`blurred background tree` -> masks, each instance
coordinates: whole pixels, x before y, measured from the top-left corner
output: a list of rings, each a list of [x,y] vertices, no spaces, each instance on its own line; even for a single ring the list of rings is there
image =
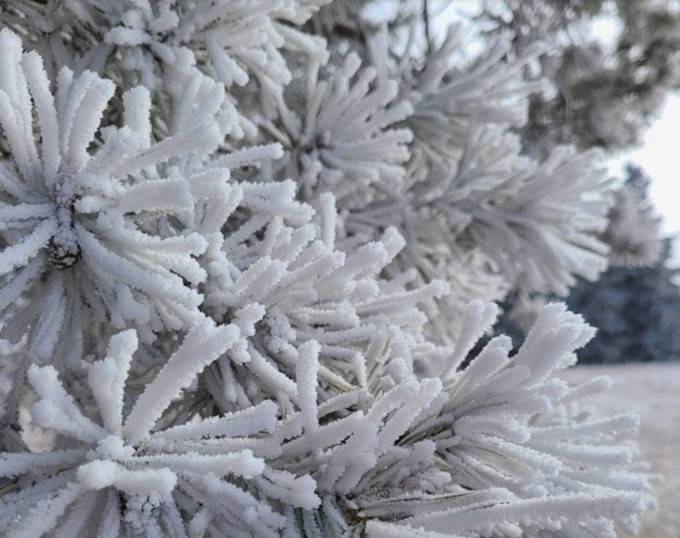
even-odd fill
[[[670,239],[664,239],[662,256],[650,267],[636,267],[614,266],[604,273],[596,284],[581,280],[573,290],[567,302],[573,310],[582,314],[588,322],[598,327],[597,336],[579,353],[579,363],[606,363],[680,360],[680,288],[674,282],[680,274],[680,269],[669,268],[665,263],[669,256]]]
[[[482,2],[483,9],[477,20],[490,32],[511,33],[515,50],[520,53],[537,40],[551,43],[551,50],[541,58],[541,72],[553,82],[549,92],[532,96],[529,121],[522,132],[527,151],[535,155],[544,155],[557,144],[574,143],[582,149],[598,146],[610,151],[620,151],[640,143],[642,133],[662,107],[666,94],[680,86],[680,4],[676,0],[488,0]],[[599,22],[618,31],[604,40],[593,31],[593,24]]]
[[[627,169],[628,177],[611,212],[610,225],[605,235],[612,246],[609,270],[601,275],[597,282],[591,283],[580,279],[578,285],[573,288],[567,302],[573,310],[580,313],[598,329],[598,334],[579,356],[580,362],[584,363],[680,360],[680,288],[677,284],[680,268],[670,268],[667,263],[670,257],[672,238],[655,241],[658,236],[658,221],[647,195],[650,180],[639,168],[629,165]],[[631,223],[635,229],[630,233],[622,233]],[[628,237],[628,242],[618,242],[615,236],[619,238]],[[636,211],[634,216],[626,215],[631,211]]]

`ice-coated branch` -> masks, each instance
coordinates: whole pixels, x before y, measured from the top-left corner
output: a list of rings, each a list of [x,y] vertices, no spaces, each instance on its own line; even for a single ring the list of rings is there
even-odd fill
[[[0,474],[5,477],[40,477],[39,481],[27,488],[13,487],[4,492],[0,505],[0,519],[9,536],[16,538],[27,536],[119,536],[138,533],[145,537],[154,528],[171,536],[186,536],[186,529],[198,526],[198,516],[214,536],[233,527],[250,536],[276,536],[286,519],[272,511],[267,503],[239,484],[238,478],[251,481],[263,475],[267,484],[264,493],[292,505],[309,508],[318,504],[313,480],[304,477],[294,480],[284,472],[267,469],[263,458],[278,454],[268,435],[276,429],[278,408],[271,402],[216,418],[156,429],[154,425],[175,397],[190,385],[196,374],[239,338],[240,328],[234,325],[218,327],[206,322],[188,333],[179,349],[168,360],[167,365],[148,386],[125,417],[120,413],[124,406],[124,385],[136,346],[134,331],[120,333],[111,340],[107,359],[95,362],[89,367],[88,382],[102,421],[102,426],[83,415],[74,399],[68,394],[51,366],[30,368],[29,379],[39,398],[32,411],[33,420],[40,426],[72,440],[72,448],[65,450],[54,448],[45,452],[0,453]],[[113,381],[111,391],[104,391],[107,378]]]
[[[380,182],[397,189],[404,180],[405,170],[403,166],[409,157],[407,146],[412,137],[410,130],[395,126],[413,112],[409,102],[397,100],[398,84],[395,80],[379,81],[375,67],[362,67],[361,57],[351,53],[339,67],[330,73],[321,73],[317,64],[310,67],[303,86],[293,86],[279,102],[280,124],[271,124],[268,128],[288,152],[280,165],[284,176],[295,179],[304,198],[310,199],[327,190],[343,201],[343,206],[362,204],[371,199],[372,184]],[[305,101],[302,110],[298,111],[290,105],[298,105],[301,92]]]
[[[160,329],[179,329],[192,325],[201,317],[198,307],[203,298],[192,288],[206,277],[194,257],[206,250],[206,240],[198,234],[187,233],[169,237],[141,225],[139,220],[180,213],[192,207],[191,185],[167,172],[171,159],[206,151],[209,155],[220,142],[217,127],[209,121],[193,130],[153,143],[150,134],[150,99],[144,88],[129,90],[124,96],[126,127],[99,129],[103,113],[115,90],[113,83],[88,71],[76,77],[67,67],[60,70],[54,95],[49,90],[50,84],[39,57],[34,53],[23,53],[19,37],[5,29],[0,34],[1,46],[6,53],[0,86],[0,124],[12,158],[0,168],[4,206],[0,211],[1,227],[7,244],[0,254],[0,271],[3,279],[0,306],[4,320],[2,337],[14,341],[27,335],[28,352],[35,360],[64,360],[73,365],[79,361],[88,324],[106,322],[120,328],[133,323],[147,340]],[[14,311],[14,302],[22,296],[27,302],[18,317]],[[28,137],[36,122],[40,138]],[[90,153],[91,145],[97,146],[97,152]]]
[[[634,532],[639,514],[652,506],[650,476],[637,459],[632,439],[639,422],[633,414],[602,416],[578,406],[583,398],[611,386],[602,378],[574,387],[559,377],[595,332],[581,317],[546,299],[549,294],[566,295],[576,276],[594,279],[624,239],[641,258],[651,257],[652,220],[623,189],[606,231],[610,189],[597,153],[558,148],[540,163],[528,157],[513,130],[525,123],[528,95],[543,88],[531,71],[544,48],[529,49],[518,58],[507,40],[463,39],[459,27],[438,39],[434,3],[424,17],[431,34],[423,44],[422,1],[307,0],[6,0],[0,4],[0,527],[8,538],[219,538],[482,537],[497,536],[614,538],[617,527]],[[490,337],[501,300],[512,289],[531,307],[532,328],[516,350],[508,336]]]
[[[611,184],[600,164],[601,158],[597,151],[577,155],[570,147],[557,148],[544,162],[536,163],[520,154],[519,139],[494,127],[479,127],[471,131],[460,160],[454,170],[436,172],[403,193],[387,191],[387,196],[354,213],[349,219],[359,230],[380,223],[398,225],[407,239],[406,262],[418,266],[424,275],[438,274],[431,265],[458,263],[473,250],[480,252],[486,262],[486,273],[499,273],[513,287],[526,293],[552,293],[565,297],[577,276],[593,280],[606,268],[608,248],[599,238],[607,223]]]

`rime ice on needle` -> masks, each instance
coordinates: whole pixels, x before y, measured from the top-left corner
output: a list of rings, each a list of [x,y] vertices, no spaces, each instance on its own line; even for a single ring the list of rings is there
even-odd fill
[[[527,81],[523,72],[528,64],[535,60],[540,52],[541,48],[532,48],[521,57],[507,60],[506,55],[511,47],[507,39],[500,39],[480,58],[465,67],[455,65],[453,58],[458,49],[464,49],[461,29],[455,25],[450,27],[446,38],[441,45],[431,51],[420,69],[409,70],[403,68],[402,96],[414,105],[414,112],[405,122],[413,132],[415,140],[415,153],[422,152],[434,163],[445,166],[456,160],[472,126],[479,124],[509,126],[518,126],[525,123],[528,112],[528,95],[542,89],[544,83]],[[378,42],[373,47],[383,56],[386,44]]]
[[[290,81],[290,75],[285,60],[279,50],[287,45],[307,50],[324,58],[323,43],[279,22],[278,17],[304,20],[295,3],[284,0],[257,0],[255,5],[249,0],[201,2],[192,2],[185,0],[173,0],[158,3],[158,8],[149,2],[107,2],[109,22],[103,27],[110,26],[104,36],[105,42],[117,46],[122,55],[122,67],[138,71],[146,85],[151,85],[155,79],[157,61],[171,63],[179,60],[178,49],[201,49],[209,55],[211,66],[217,76],[226,86],[246,84],[252,73],[266,88],[273,89]]]
[[[117,76],[122,71],[137,74],[139,83],[156,90],[162,84],[168,67],[179,64],[187,67],[196,64],[208,71],[228,87],[245,85],[252,77],[258,81],[263,92],[275,93],[292,79],[283,50],[308,55],[318,61],[326,61],[328,56],[323,39],[302,32],[299,28],[318,8],[329,0],[314,0],[301,2],[293,0],[70,0],[66,2],[52,0],[44,6],[19,1],[17,8],[23,16],[40,21],[36,27],[50,38],[61,61],[103,70]],[[69,55],[68,45],[62,42],[59,32],[71,25],[85,26],[88,30],[92,48],[80,57]],[[8,17],[10,24],[17,22],[12,17]]]
[[[648,474],[629,468],[636,449],[624,443],[637,430],[637,418],[630,413],[601,419],[579,411],[576,405],[581,398],[612,387],[608,378],[596,378],[579,386],[570,386],[555,375],[576,361],[574,352],[593,336],[594,330],[560,304],[552,304],[543,308],[524,343],[514,355],[510,355],[512,344],[506,336],[495,337],[463,370],[459,368],[477,341],[494,322],[498,308],[478,302],[468,305],[458,345],[445,371],[441,373],[444,396],[433,409],[426,410],[400,439],[399,444],[406,445],[427,440],[434,443],[440,466],[450,473],[451,483],[464,487],[465,495],[453,496],[436,510],[429,509],[397,523],[415,529],[413,535],[434,538],[453,535],[480,536],[501,535],[535,537],[545,536],[566,537],[587,535],[615,538],[617,525],[635,533],[637,526],[637,515],[653,505]],[[400,536],[397,528],[373,521],[367,524],[368,535],[377,537]],[[472,499],[478,496],[467,515],[463,507],[466,496]],[[395,505],[388,513],[399,513]]]
[[[605,227],[610,200],[609,191],[611,184],[601,166],[601,156],[595,151],[577,155],[571,147],[557,148],[540,164],[519,155],[519,140],[513,135],[500,133],[496,128],[472,129],[456,171],[445,179],[426,181],[413,187],[412,194],[416,205],[437,216],[429,227],[430,233],[437,233],[444,240],[444,229],[458,237],[453,252],[471,245],[483,252],[514,287],[523,291],[566,296],[575,282],[575,274],[593,281],[606,267],[607,246],[598,240],[598,235]]]
[[[363,352],[376,331],[391,329],[409,341],[419,361],[427,362],[443,355],[445,350],[428,342],[421,331],[426,319],[419,305],[446,293],[447,287],[440,279],[407,291],[404,285],[413,275],[396,275],[392,278],[381,278],[381,272],[405,245],[395,229],[389,229],[378,239],[360,244],[345,244],[336,238],[336,212],[333,197],[327,194],[320,197],[318,214],[313,220],[310,206],[295,201],[295,185],[291,182],[265,184],[242,184],[231,191],[230,207],[238,208],[239,219],[232,234],[216,235],[216,241],[200,259],[209,275],[204,290],[206,298],[204,311],[219,322],[236,309],[256,304],[264,313],[244,349],[234,349],[209,368],[207,380],[213,398],[222,410],[231,410],[234,405],[248,405],[262,398],[292,398],[296,390],[294,376],[299,346],[312,340],[321,344],[319,377],[323,382],[323,397],[351,389],[356,381],[348,377],[354,357]],[[235,214],[224,214],[222,218],[235,218]]]
[[[410,156],[406,145],[413,137],[408,129],[396,127],[414,111],[408,102],[397,100],[398,84],[395,80],[377,80],[377,69],[370,67],[361,70],[362,61],[357,54],[351,53],[332,73],[320,74],[318,65],[313,64],[308,71],[303,86],[293,85],[278,102],[280,122],[263,125],[283,145],[288,154],[281,164],[281,176],[296,180],[304,199],[312,199],[319,193],[329,191],[335,195],[342,207],[361,206],[372,199],[374,184],[380,184],[397,190],[403,182],[406,172],[403,166]],[[302,110],[298,113],[301,92],[304,100]]]
[[[350,223],[361,229],[383,223],[397,225],[410,242],[404,252],[409,258],[405,263],[418,266],[427,277],[434,273],[428,266],[464,256],[469,251],[480,251],[488,261],[489,273],[497,272],[516,289],[529,293],[567,295],[577,275],[593,281],[606,268],[608,247],[597,237],[606,226],[611,184],[602,168],[600,155],[595,151],[579,154],[569,147],[556,148],[541,164],[521,155],[518,137],[492,126],[471,128],[456,167],[451,170],[436,170],[404,192],[386,192],[382,200],[375,201],[349,217]]]
[[[125,536],[185,538],[207,532],[212,536],[242,535],[275,538],[286,519],[272,510],[268,502],[242,485],[259,476],[269,486],[265,493],[297,507],[311,509],[318,504],[312,479],[266,469],[263,458],[278,454],[280,448],[270,434],[277,424],[277,406],[271,401],[219,417],[174,426],[162,417],[168,406],[207,364],[243,338],[237,325],[215,326],[206,320],[190,332],[153,381],[148,383],[129,411],[125,412],[125,383],[137,342],[134,330],[113,335],[105,359],[90,364],[86,375],[100,419],[90,418],[63,387],[53,366],[31,367],[27,377],[40,398],[31,411],[36,424],[72,441],[45,453],[0,453],[0,476],[36,478],[35,485],[4,491],[0,503],[0,519],[6,538],[49,536],[113,538]]]
[[[368,536],[488,536],[495,535],[572,537],[583,531],[596,536],[615,537],[615,523],[633,532],[638,514],[650,506],[648,474],[627,469],[635,452],[622,442],[638,427],[635,416],[625,415],[599,419],[577,411],[575,404],[586,395],[609,387],[605,377],[572,388],[554,375],[574,362],[573,352],[593,336],[593,329],[558,303],[545,307],[523,346],[511,357],[508,337],[493,339],[463,371],[457,368],[495,318],[497,307],[475,302],[468,307],[458,348],[439,379],[416,379],[407,346],[396,334],[376,333],[366,354],[355,361],[358,388],[324,401],[317,391],[319,345],[310,342],[301,347],[296,370],[297,391],[293,398],[299,410],[282,423],[283,449],[271,465],[299,473],[309,473],[316,481],[322,504],[317,511],[285,509],[288,518],[284,535],[341,537],[365,529]]]
[[[188,333],[182,344],[127,411],[124,405],[124,386],[136,340],[132,330],[115,335],[105,359],[89,365],[87,379],[100,419],[88,418],[62,386],[53,367],[31,367],[29,379],[40,398],[31,411],[38,425],[75,441],[43,453],[3,453],[0,457],[0,473],[6,477],[41,476],[32,487],[14,480],[0,502],[0,518],[12,538],[44,535],[54,529],[56,536],[155,536],[228,536],[237,530],[241,536],[342,536],[365,529],[368,536],[409,536],[408,531],[427,538],[500,534],[535,537],[552,535],[566,538],[583,529],[602,537],[615,536],[613,522],[632,530],[647,501],[648,475],[627,470],[633,451],[620,443],[637,425],[628,414],[601,420],[573,413],[573,404],[585,395],[607,386],[604,378],[572,388],[552,375],[573,362],[573,352],[593,334],[590,328],[559,304],[546,307],[523,346],[511,358],[506,337],[495,338],[462,372],[456,369],[495,317],[496,307],[475,303],[468,308],[463,335],[440,379],[419,379],[414,376],[409,341],[397,333],[379,329],[373,336],[366,353],[357,357],[347,378],[356,380],[356,387],[329,398],[319,391],[321,345],[311,340],[298,347],[294,388],[279,420],[277,406],[271,400],[219,417],[176,423],[166,409],[203,368],[251,334],[258,317],[251,312],[237,313],[235,323],[216,328],[209,320]],[[105,515],[95,526],[92,517],[100,509]]]
[[[6,245],[0,257],[2,329],[1,337],[15,341],[27,335],[28,353],[34,360],[65,360],[73,365],[81,359],[84,327],[107,321],[119,329],[134,323],[147,341],[155,330],[186,328],[200,319],[201,296],[192,288],[206,277],[194,257],[206,250],[206,240],[195,232],[167,237],[151,232],[140,221],[185,212],[194,206],[188,182],[172,174],[172,159],[194,153],[209,155],[220,143],[219,127],[212,121],[154,144],[150,130],[150,97],[144,88],[129,89],[123,97],[125,127],[100,127],[101,115],[115,91],[114,84],[88,71],[76,77],[67,67],[60,70],[54,96],[40,58],[35,52],[23,53],[19,37],[4,29],[0,34],[0,47],[4,53],[0,67],[0,125],[12,159],[0,165],[0,187],[2,194],[0,225]],[[19,311],[15,306],[18,299],[28,300]],[[38,125],[35,139],[33,135],[34,124]]]

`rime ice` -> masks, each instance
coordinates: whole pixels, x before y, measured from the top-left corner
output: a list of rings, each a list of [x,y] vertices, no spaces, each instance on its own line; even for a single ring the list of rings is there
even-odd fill
[[[576,275],[594,279],[606,264],[607,251],[597,237],[605,229],[611,189],[594,154],[561,147],[540,163],[524,155],[511,129],[524,123],[528,95],[542,86],[523,77],[540,50],[512,59],[505,40],[471,61],[455,60],[465,43],[453,30],[442,44],[418,50],[419,19],[404,1],[390,28],[338,20],[340,13],[361,15],[362,2],[314,0],[12,1],[0,11],[0,34],[0,394],[0,526],[9,538],[283,538],[548,536],[614,538],[616,525],[634,531],[637,515],[654,504],[648,492],[652,477],[638,465],[630,439],[638,427],[635,416],[599,417],[577,408],[581,397],[609,386],[602,378],[574,387],[557,377],[594,333],[584,320],[544,296],[567,293]],[[498,301],[512,289],[536,299],[534,326],[516,350],[505,335],[479,345],[495,321]]]

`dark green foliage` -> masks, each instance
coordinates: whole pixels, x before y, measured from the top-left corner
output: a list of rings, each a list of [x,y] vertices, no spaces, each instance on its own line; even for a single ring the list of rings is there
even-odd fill
[[[588,322],[599,329],[597,336],[579,354],[579,361],[583,363],[607,363],[641,361],[663,361],[680,360],[680,287],[672,281],[680,278],[680,269],[672,269],[666,266],[670,251],[671,239],[665,239],[662,258],[652,267],[633,268],[619,267],[610,268],[596,284],[582,281],[575,287],[567,301],[571,309],[582,314]]]
[[[680,361],[680,286],[673,282],[680,282],[680,268],[672,269],[666,266],[670,253],[671,237],[663,241],[663,255],[652,267],[613,267],[603,274],[599,280],[593,283],[580,279],[567,300],[570,310],[582,315],[588,323],[598,328],[597,336],[584,348],[578,352],[579,363],[606,363],[672,361]],[[512,307],[517,301],[517,297],[510,297],[503,305],[506,312],[495,329],[495,334],[509,334],[515,343],[521,342],[524,337],[523,332],[512,320]]]

